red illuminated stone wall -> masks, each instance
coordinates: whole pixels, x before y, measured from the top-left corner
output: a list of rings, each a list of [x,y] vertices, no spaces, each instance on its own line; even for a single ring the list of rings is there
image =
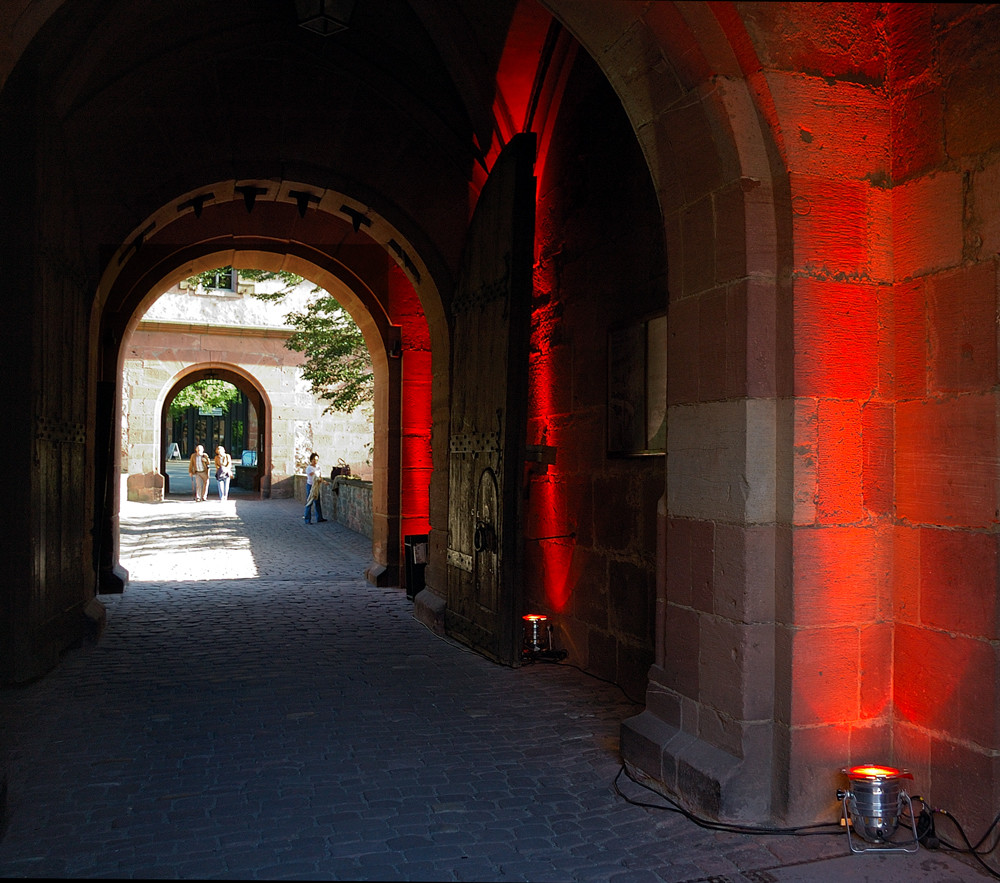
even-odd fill
[[[892,66],[893,191],[896,358],[896,510],[894,602],[896,620],[894,653],[895,751],[937,803],[980,826],[993,817],[1000,792],[1000,745],[998,627],[997,526],[1000,521],[998,485],[997,362],[997,261],[1000,250],[1000,161],[1000,15],[996,7],[908,4],[891,12]]]
[[[388,274],[388,310],[392,322],[400,327],[400,356],[402,363],[400,418],[401,473],[400,492],[401,542],[408,535],[427,535],[429,528],[429,497],[428,490],[433,469],[430,440],[432,419],[431,415],[432,357],[428,324],[413,286],[399,267],[392,267]]]
[[[914,770],[921,791],[985,824],[997,794],[997,511],[997,169],[1000,18],[994,8],[936,4],[744,5],[746,28],[763,63],[789,181],[793,242],[794,431],[791,566],[793,592],[778,608],[777,694],[782,738],[787,739],[788,810],[792,815],[821,812],[817,780],[835,784],[838,767],[883,756]]]
[[[913,769],[921,791],[983,828],[991,821],[999,794],[997,550],[997,260],[1000,253],[1000,106],[1000,16],[995,7],[946,4],[742,4],[657,4],[636,30],[663,50],[669,69],[617,44],[600,60],[620,90],[643,144],[660,199],[670,271],[668,510],[665,519],[663,619],[645,714],[623,726],[624,755],[683,799],[724,815],[764,810],[794,822],[829,817],[844,765],[883,759]],[[760,721],[773,726],[768,745],[747,737]],[[774,500],[752,499],[771,487]],[[642,83],[642,101],[628,86]]]
[[[656,504],[664,489],[663,457],[613,458],[606,455],[607,337],[610,328],[664,310],[666,278],[657,208],[648,173],[619,101],[584,54],[579,54],[538,183],[535,288],[531,339],[529,444],[554,447],[555,464],[529,463],[524,523],[526,599],[531,611],[549,614],[555,624],[555,643],[569,651],[569,660],[622,685],[634,697],[642,699],[652,655],[654,631]]]
[[[874,4],[839,4],[821,8],[793,4],[778,10],[756,3],[746,20],[763,62],[780,125],[780,143],[789,179],[792,234],[792,449],[785,452],[793,478],[789,511],[791,595],[777,598],[775,675],[777,739],[787,760],[787,785],[777,796],[792,818],[823,817],[843,766],[888,755],[892,742],[892,403],[892,294],[889,106],[884,98],[888,51],[882,36],[883,9]]]

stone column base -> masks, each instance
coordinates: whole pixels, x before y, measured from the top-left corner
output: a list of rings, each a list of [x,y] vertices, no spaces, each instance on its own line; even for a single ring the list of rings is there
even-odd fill
[[[772,819],[770,758],[736,757],[666,722],[647,710],[621,723],[621,751],[626,767],[636,780],[673,800],[696,815],[748,824],[766,824]]]
[[[441,598],[431,591],[425,588],[414,597],[414,617],[428,628],[435,634],[444,636],[445,632],[445,614],[446,604],[445,599]]]
[[[399,587],[401,584],[401,575],[399,567],[380,564],[374,562],[365,570],[364,575],[367,581],[371,584],[380,587]]]
[[[119,564],[109,568],[102,568],[98,575],[98,594],[122,594],[128,582],[128,570]]]
[[[138,474],[130,474],[127,478],[126,486],[127,500],[131,502],[163,502],[166,485],[165,476],[155,471],[150,473]]]

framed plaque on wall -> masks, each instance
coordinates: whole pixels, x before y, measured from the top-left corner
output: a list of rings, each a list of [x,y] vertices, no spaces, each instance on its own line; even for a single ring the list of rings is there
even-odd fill
[[[664,454],[666,447],[666,366],[667,323],[666,314],[661,314],[645,320],[611,329],[608,335],[607,453],[613,456],[642,456]]]

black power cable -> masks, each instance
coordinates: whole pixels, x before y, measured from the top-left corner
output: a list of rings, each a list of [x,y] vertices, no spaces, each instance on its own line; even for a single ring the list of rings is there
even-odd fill
[[[606,684],[616,687],[631,704],[642,707],[645,703],[634,698],[619,684],[611,680],[595,674],[575,664],[563,661],[563,655],[557,658],[540,654],[536,655],[530,655],[522,657],[522,663],[529,664],[542,663],[562,667],[572,668],[591,678]],[[559,654],[566,651],[554,651]]]
[[[746,824],[721,822],[704,818],[686,809],[666,795],[656,791],[634,777],[623,764],[613,782],[614,791],[628,803],[644,808],[662,810],[679,814],[698,826],[708,830],[752,835],[831,836],[841,836],[841,821],[788,827],[757,826]],[[949,811],[931,808],[919,795],[911,799],[920,801],[922,808],[913,826],[916,830],[918,842],[928,849],[937,849],[972,855],[982,868],[995,879],[1000,879],[1000,873],[989,866],[982,857],[993,852],[1000,843],[1000,812],[974,847],[958,821]],[[618,785],[623,774],[637,785],[654,794],[668,805],[638,801],[625,794]],[[944,816],[955,826],[966,846],[962,848],[950,843],[937,832],[934,814]],[[987,850],[982,850],[981,846],[993,832],[997,832],[992,844]]]
[[[993,820],[977,843],[973,846],[957,818],[947,810],[931,807],[920,795],[913,798],[920,801],[922,808],[917,820],[918,839],[928,849],[940,849],[966,855],[971,855],[982,868],[995,879],[1000,879],[1000,873],[985,862],[983,857],[993,853],[1000,842],[1000,832],[997,833],[988,849],[981,849],[983,844],[997,828],[1000,823],[1000,812]],[[964,849],[950,842],[940,834],[934,820],[935,815],[939,815],[949,820],[956,829],[965,845]]]
[[[735,833],[757,835],[830,836],[842,836],[842,829],[839,821],[789,827],[775,827],[723,822],[704,818],[691,812],[669,797],[651,788],[631,775],[623,763],[613,782],[614,791],[629,804],[645,808],[663,810],[680,814],[698,826],[708,830]],[[669,805],[647,803],[635,800],[620,790],[619,781],[623,774],[636,784],[666,801]],[[832,828],[836,830],[823,830]]]

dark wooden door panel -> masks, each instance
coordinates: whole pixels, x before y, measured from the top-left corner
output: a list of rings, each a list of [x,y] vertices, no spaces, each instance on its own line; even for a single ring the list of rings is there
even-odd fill
[[[519,471],[524,456],[525,406],[534,227],[534,135],[519,135],[510,142],[499,157],[476,205],[452,309],[453,321],[449,467],[448,602],[445,625],[449,633],[499,661],[513,665],[519,658],[517,619],[520,614],[518,521],[519,505]]]

